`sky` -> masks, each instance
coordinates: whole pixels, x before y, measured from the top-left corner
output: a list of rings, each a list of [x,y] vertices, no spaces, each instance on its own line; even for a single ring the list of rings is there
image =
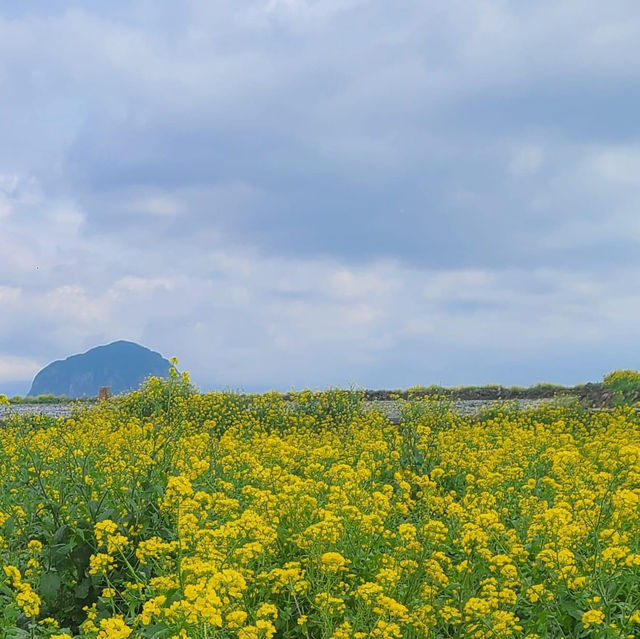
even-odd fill
[[[339,387],[398,388],[419,385],[574,383],[597,380],[614,368],[640,368],[640,17],[636,1],[546,0],[530,3],[497,0],[351,0],[115,1],[0,0],[0,388],[23,388],[45,364],[117,339],[133,340],[178,360],[200,387],[252,390]]]

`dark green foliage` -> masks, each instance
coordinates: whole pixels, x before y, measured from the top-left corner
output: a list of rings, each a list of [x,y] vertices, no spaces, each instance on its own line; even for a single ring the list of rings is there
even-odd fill
[[[633,370],[628,369],[624,370],[616,370],[604,376],[602,383],[614,393],[614,399],[616,403],[632,403],[640,400],[640,372]]]

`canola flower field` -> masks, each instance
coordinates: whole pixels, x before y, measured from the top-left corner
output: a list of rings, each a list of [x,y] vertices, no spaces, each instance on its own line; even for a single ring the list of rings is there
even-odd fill
[[[406,402],[401,423],[394,426],[383,414],[365,412],[358,392],[298,393],[291,402],[276,394],[245,396],[229,393],[197,394],[186,376],[173,371],[169,381],[150,379],[142,389],[63,419],[34,416],[9,418],[0,433],[0,637],[8,639],[157,639],[270,638],[327,639],[619,637],[640,637],[640,418],[633,407],[619,407],[610,412],[591,413],[577,405],[552,405],[524,411],[505,405],[470,417],[457,414],[443,401]]]

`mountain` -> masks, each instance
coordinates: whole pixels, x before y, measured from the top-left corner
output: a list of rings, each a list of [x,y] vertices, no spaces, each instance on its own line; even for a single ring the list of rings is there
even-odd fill
[[[120,340],[110,344],[96,347],[82,354],[74,355],[64,360],[55,361],[41,370],[34,378],[29,395],[35,396],[43,394],[63,395],[73,398],[97,396],[100,387],[107,386],[116,394],[137,388],[144,379],[150,376],[167,377],[170,366],[170,362],[158,353],[132,342]]]

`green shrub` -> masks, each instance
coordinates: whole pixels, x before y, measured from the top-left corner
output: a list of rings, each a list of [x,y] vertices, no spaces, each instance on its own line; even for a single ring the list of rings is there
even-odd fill
[[[640,372],[629,369],[623,370],[616,370],[604,376],[603,381],[604,384],[614,390],[618,391],[636,391],[640,390]]]
[[[629,369],[624,370],[616,370],[604,376],[603,383],[607,388],[613,390],[616,403],[627,403],[637,401],[640,390],[640,372]]]

